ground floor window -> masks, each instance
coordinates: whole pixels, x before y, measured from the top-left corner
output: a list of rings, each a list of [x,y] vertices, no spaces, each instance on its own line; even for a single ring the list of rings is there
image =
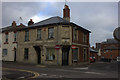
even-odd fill
[[[3,49],[3,54],[1,55],[6,56],[8,54],[8,50],[7,49]]]
[[[28,59],[29,54],[29,50],[30,49],[26,48],[24,50],[24,59]]]
[[[83,60],[86,61],[87,59],[87,49],[85,47],[83,50]]]
[[[46,60],[55,60],[55,49],[53,48],[47,48],[46,56]]]
[[[73,61],[78,61],[78,48],[74,49],[73,50]]]

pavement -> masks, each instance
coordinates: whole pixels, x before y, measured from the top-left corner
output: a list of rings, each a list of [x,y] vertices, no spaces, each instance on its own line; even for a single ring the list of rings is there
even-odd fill
[[[44,78],[44,79],[48,78],[48,80],[53,78],[57,78],[61,79],[66,78],[79,78],[77,79],[82,78],[111,78],[108,80],[115,78],[115,79],[118,78],[118,64],[115,62],[109,63],[105,62],[101,62],[91,63],[92,64],[86,63],[82,64],[73,66],[56,66],[44,65],[32,64],[28,64],[13,62],[3,62],[3,78],[5,77],[6,78],[12,80],[19,80],[23,79],[28,80],[37,80],[35,79],[39,80],[38,77],[41,80],[42,80],[41,78]],[[6,80],[7,79],[2,79],[2,80]],[[71,80],[73,79],[69,79],[67,80]]]

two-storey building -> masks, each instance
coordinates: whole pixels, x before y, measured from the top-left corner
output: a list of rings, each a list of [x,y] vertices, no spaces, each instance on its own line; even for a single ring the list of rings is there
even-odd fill
[[[18,33],[17,30],[23,28],[24,26],[25,25],[21,24],[17,26],[15,21],[13,21],[12,25],[7,27],[2,28],[2,34],[1,32],[2,38],[2,47],[1,45],[2,49],[2,60],[5,61],[16,61],[17,47],[17,37]]]
[[[31,18],[28,24],[28,27],[25,27],[19,30],[18,39],[18,49],[17,60],[18,62],[31,63],[39,64],[56,65],[69,65],[78,64],[82,62],[86,62],[88,61],[89,53],[89,35],[90,31],[86,29],[85,29],[78,25],[72,22],[70,22],[70,10],[68,6],[66,5],[65,4],[63,11],[63,18],[56,16],[57,17],[52,17],[34,24],[34,23]]]

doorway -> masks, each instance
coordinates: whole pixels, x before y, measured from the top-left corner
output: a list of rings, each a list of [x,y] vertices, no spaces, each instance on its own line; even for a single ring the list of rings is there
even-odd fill
[[[40,64],[41,64],[41,48],[38,46],[33,46],[37,54],[37,63]]]
[[[62,49],[62,65],[69,65],[69,53],[70,47],[68,46],[63,46]]]
[[[14,62],[16,62],[16,48],[14,48]]]

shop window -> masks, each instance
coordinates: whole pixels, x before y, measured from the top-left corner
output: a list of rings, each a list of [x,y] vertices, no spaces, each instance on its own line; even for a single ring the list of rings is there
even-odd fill
[[[47,48],[46,59],[47,60],[55,60],[55,49],[53,48]]]

